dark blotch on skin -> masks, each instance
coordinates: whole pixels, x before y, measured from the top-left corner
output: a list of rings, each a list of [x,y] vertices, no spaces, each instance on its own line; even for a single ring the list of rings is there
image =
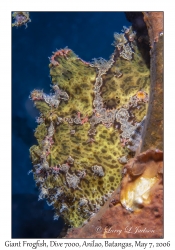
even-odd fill
[[[114,182],[115,178],[113,176],[109,176],[109,180],[110,182]]]

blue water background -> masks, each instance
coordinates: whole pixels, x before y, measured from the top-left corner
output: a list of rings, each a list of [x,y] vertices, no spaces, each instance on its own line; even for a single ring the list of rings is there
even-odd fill
[[[86,61],[90,61],[94,58],[102,57],[108,59],[114,49],[112,45],[114,32],[121,32],[123,25],[128,26],[132,25],[127,21],[124,12],[30,12],[30,17],[32,22],[28,24],[28,29],[24,26],[17,28],[12,28],[12,238],[52,238],[57,237],[63,226],[63,220],[53,221],[54,212],[51,207],[47,207],[46,201],[38,201],[38,196],[39,192],[35,185],[32,174],[28,175],[28,171],[33,168],[29,156],[29,148],[37,142],[34,136],[34,130],[37,126],[35,119],[39,114],[28,97],[30,93],[33,89],[43,89],[45,93],[50,93],[50,87],[51,81],[49,77],[49,58],[53,51],[67,46],[75,52],[81,58]]]

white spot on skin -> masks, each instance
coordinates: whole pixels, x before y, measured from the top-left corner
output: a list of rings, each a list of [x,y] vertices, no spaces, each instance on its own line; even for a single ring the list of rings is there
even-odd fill
[[[104,172],[102,166],[95,165],[93,166],[92,167],[92,171],[95,173],[93,174],[101,177],[104,176]]]

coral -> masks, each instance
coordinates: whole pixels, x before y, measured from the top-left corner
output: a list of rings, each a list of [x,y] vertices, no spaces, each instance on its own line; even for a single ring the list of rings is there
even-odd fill
[[[155,11],[147,11],[143,12],[143,17],[148,29],[149,36],[151,45],[153,45],[154,42],[158,42],[159,38],[159,37],[163,35],[164,23],[164,12],[162,11],[157,12]]]
[[[17,27],[24,25],[25,25],[26,29],[27,27],[27,23],[32,21],[31,20],[29,17],[29,12],[19,11],[16,12],[12,12],[12,17],[15,21],[12,23],[12,27],[16,26]]]
[[[35,90],[31,92],[30,97],[36,107],[40,112],[40,117],[37,118],[38,125],[35,132],[38,143],[30,148],[30,153],[33,165],[33,174],[37,185],[41,192],[39,198],[43,198],[47,199],[48,204],[54,206],[55,212],[54,218],[63,217],[68,224],[75,227],[82,225],[86,220],[94,216],[110,197],[112,193],[118,186],[121,180],[121,169],[123,165],[137,149],[137,147],[133,148],[134,138],[138,143],[141,140],[139,127],[143,126],[148,104],[149,82],[149,70],[144,63],[134,41],[129,41],[129,35],[133,33],[132,28],[126,28],[120,39],[115,33],[115,37],[120,46],[116,46],[115,50],[108,61],[102,58],[95,59],[90,63],[86,62],[81,59],[71,50],[67,48],[56,51],[50,58],[50,73],[53,85],[52,88],[53,93],[47,94],[40,90]],[[120,56],[122,52],[128,53],[127,58]],[[127,45],[120,45],[126,40]],[[126,51],[124,46],[128,47],[128,52]],[[133,56],[129,55],[131,49]]]
[[[150,67],[151,75],[151,81],[149,103],[147,118],[145,123],[145,127],[143,133],[143,142],[141,145],[141,152],[151,148],[153,149],[158,148],[162,150],[164,146],[163,143],[163,130],[164,126],[163,122],[164,110],[164,99],[163,90],[164,89],[163,82],[163,50],[164,46],[163,44],[164,40],[163,35],[163,12],[144,12],[144,19],[147,26],[150,39],[151,49],[150,53],[151,55],[151,63]]]
[[[65,237],[66,238],[120,238],[163,238],[163,152],[159,150],[149,150],[142,153],[136,157],[129,160],[123,169],[123,177],[120,188],[115,191],[106,203],[96,215],[91,218],[89,222],[82,227],[78,228],[70,229]]]

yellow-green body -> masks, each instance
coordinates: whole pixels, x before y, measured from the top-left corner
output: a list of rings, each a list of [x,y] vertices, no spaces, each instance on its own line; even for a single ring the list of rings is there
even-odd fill
[[[68,100],[60,99],[59,107],[51,106],[42,99],[33,98],[36,106],[41,113],[42,123],[36,128],[35,135],[39,143],[30,148],[30,153],[34,168],[33,167],[34,178],[41,192],[40,198],[46,198],[49,204],[54,206],[56,216],[60,215],[64,218],[66,222],[75,227],[81,226],[87,219],[95,214],[110,196],[120,183],[121,177],[121,169],[124,162],[120,160],[123,156],[126,160],[132,156],[129,146],[129,138],[121,137],[122,130],[121,125],[114,119],[112,124],[99,122],[92,126],[92,117],[100,117],[98,110],[94,107],[93,102],[96,94],[94,88],[98,76],[102,81],[102,85],[99,92],[103,100],[103,107],[106,111],[106,114],[113,111],[115,115],[121,108],[125,108],[130,116],[127,122],[134,126],[142,121],[146,114],[147,106],[147,101],[138,101],[138,105],[134,107],[129,104],[132,97],[136,95],[138,91],[144,91],[144,93],[149,93],[149,70],[146,66],[138,50],[136,45],[133,44],[133,51],[132,60],[127,60],[121,57],[117,48],[113,52],[111,66],[105,73],[101,73],[97,65],[92,63],[87,63],[82,60],[71,51],[67,49],[66,53],[60,52],[52,58],[58,63],[50,63],[50,75],[54,86],[56,85],[70,96]],[[53,141],[48,147],[48,151],[45,150],[46,137],[50,137]],[[77,183],[74,187],[70,185],[69,179],[76,176]],[[64,172],[60,170],[63,163],[68,167],[68,171]],[[49,134],[48,130],[52,123],[55,132]],[[89,134],[90,128],[96,129],[95,134]],[[93,166],[97,166],[102,172],[95,172]],[[45,168],[42,167],[43,162],[48,163],[49,167]],[[70,155],[74,161],[70,165],[68,159]],[[79,125],[74,122],[75,118],[79,119]],[[61,190],[61,194],[57,190]]]

